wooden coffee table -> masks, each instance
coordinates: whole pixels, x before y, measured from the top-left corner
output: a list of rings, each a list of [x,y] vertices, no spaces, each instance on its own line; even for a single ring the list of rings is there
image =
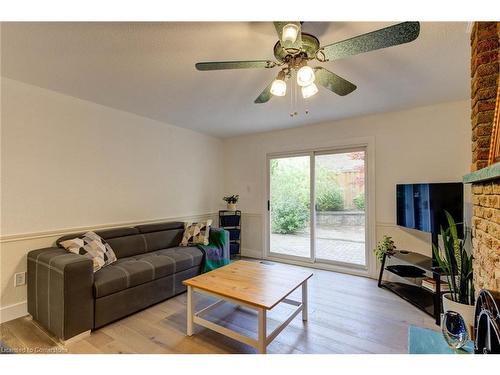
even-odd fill
[[[183,282],[187,287],[187,336],[193,336],[193,323],[197,324],[244,343],[257,348],[259,353],[266,353],[266,348],[287,325],[302,311],[302,321],[307,321],[307,280],[314,275],[309,272],[279,265],[268,265],[257,262],[245,261],[240,260],[210,272],[194,277]],[[225,302],[227,302],[247,307],[257,311],[258,317],[258,339],[244,335],[205,319],[201,316]],[[266,313],[280,303],[285,303],[296,307],[284,322],[267,335],[266,320]],[[221,299],[195,313],[194,308],[194,292],[214,296]],[[302,302],[296,301],[287,298],[292,292],[300,287],[302,288]]]

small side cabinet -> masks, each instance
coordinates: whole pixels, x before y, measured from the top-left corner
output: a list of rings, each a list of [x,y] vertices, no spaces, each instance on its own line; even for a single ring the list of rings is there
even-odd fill
[[[230,253],[231,257],[241,257],[241,211],[239,210],[232,211],[228,210],[219,210],[219,227],[229,231],[230,237]]]

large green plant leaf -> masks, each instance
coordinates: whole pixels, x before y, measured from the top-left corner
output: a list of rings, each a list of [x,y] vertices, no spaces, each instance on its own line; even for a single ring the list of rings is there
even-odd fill
[[[462,239],[459,238],[456,222],[450,214],[445,211],[448,223],[448,227],[445,231],[442,227],[440,231],[443,247],[440,249],[433,245],[433,250],[435,258],[439,266],[446,275],[450,288],[450,292],[454,301],[467,304],[473,304],[474,300],[473,272],[472,261],[472,256],[467,253],[466,246],[467,231]]]

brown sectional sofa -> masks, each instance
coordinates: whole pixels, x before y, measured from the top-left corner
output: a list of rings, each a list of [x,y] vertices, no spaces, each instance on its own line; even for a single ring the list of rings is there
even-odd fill
[[[204,253],[196,247],[178,247],[183,235],[183,222],[166,222],[106,230],[96,232],[109,243],[119,260],[94,273],[91,260],[81,255],[70,253],[60,247],[54,247],[35,250],[28,252],[28,311],[40,325],[62,340],[66,340],[86,331],[96,329],[104,325],[185,291],[182,281],[200,273]],[[56,243],[59,246],[60,242],[78,235],[73,234],[59,238]],[[224,249],[224,257],[229,258],[229,249],[227,245]],[[224,229],[210,228],[211,234]],[[225,231],[227,238],[229,233]]]

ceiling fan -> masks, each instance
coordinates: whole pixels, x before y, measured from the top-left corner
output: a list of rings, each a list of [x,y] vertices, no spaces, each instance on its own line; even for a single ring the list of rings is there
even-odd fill
[[[274,55],[277,61],[265,60],[208,62],[200,62],[195,64],[196,69],[200,71],[254,68],[281,68],[276,77],[255,100],[254,103],[267,103],[273,95],[278,96],[286,96],[287,82],[295,72],[297,84],[301,87],[302,98],[307,98],[316,94],[318,90],[316,83],[341,96],[347,95],[356,89],[356,85],[320,66],[312,68],[307,64],[315,60],[322,63],[337,60],[354,55],[410,42],[418,37],[420,29],[420,22],[404,22],[321,47],[318,39],[313,35],[301,32],[301,22],[273,22],[279,38],[274,47]]]

